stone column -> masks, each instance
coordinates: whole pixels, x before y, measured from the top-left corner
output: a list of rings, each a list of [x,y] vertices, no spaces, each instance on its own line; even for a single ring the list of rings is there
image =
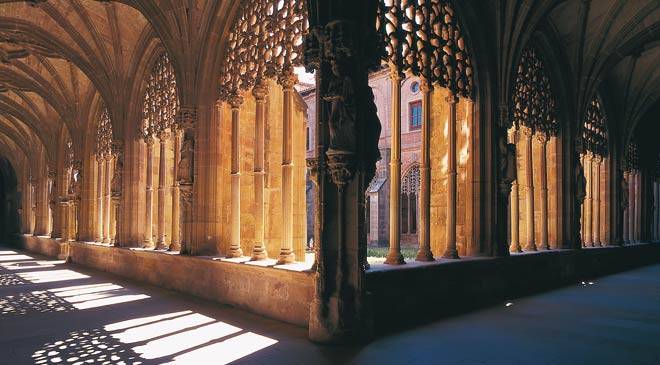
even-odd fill
[[[161,250],[166,249],[166,232],[165,221],[166,179],[167,169],[166,162],[167,158],[166,153],[166,144],[170,137],[170,134],[168,130],[163,130],[158,133],[160,151],[159,160],[159,170],[158,177],[159,175],[158,196],[158,229],[157,233],[158,237],[157,242],[156,249]]]
[[[457,151],[456,141],[457,137],[456,128],[456,105],[459,99],[454,95],[450,95],[447,99],[449,110],[447,146],[448,159],[447,200],[446,239],[446,249],[442,258],[453,259],[459,259],[457,250],[456,235],[457,209]]]
[[[593,247],[599,247],[603,245],[600,238],[600,232],[601,228],[600,223],[600,210],[601,206],[600,193],[600,187],[601,183],[600,178],[600,172],[602,157],[598,155],[594,155],[592,162],[594,170],[592,180],[593,178],[593,217],[592,221],[593,237]]]
[[[69,241],[70,237],[69,232],[70,234],[69,205],[69,201],[66,197],[62,197],[57,204],[60,214],[60,225],[59,229],[60,233],[60,236],[64,242]]]
[[[527,245],[524,250],[532,251],[536,251],[537,249],[535,241],[534,196],[533,168],[532,143],[533,130],[525,126],[520,128],[525,138],[525,154],[524,158],[525,168],[525,175],[527,188],[526,195],[526,217],[527,233],[526,237]]]
[[[641,223],[642,215],[641,213],[642,209],[642,201],[641,203],[642,195],[641,173],[638,169],[635,172],[635,224],[634,241],[638,243],[641,242]]]
[[[112,166],[114,158],[113,153],[107,153],[105,156],[105,166],[104,187],[103,222],[103,243],[107,244],[111,243],[110,233],[110,229],[111,201],[111,192],[110,185],[112,174]]]
[[[628,189],[622,189],[621,193],[623,196],[627,196],[627,203],[628,203],[623,212],[623,221],[622,228],[623,234],[622,238],[625,245],[630,243],[629,237],[630,231],[630,215],[632,200],[631,202],[630,189],[630,175],[629,171],[623,171],[623,178],[626,183],[625,183],[624,187]]]
[[[104,170],[104,165],[105,159],[101,153],[97,153],[96,157],[97,163],[97,187],[96,191],[97,209],[97,222],[95,236],[95,242],[103,242],[103,192]]]
[[[57,221],[58,217],[57,210],[58,206],[57,205],[58,196],[57,191],[57,174],[55,170],[49,170],[48,173],[48,206],[50,210],[50,213],[48,221],[49,233],[52,238],[56,238],[60,237],[58,230],[58,225]]]
[[[295,255],[293,251],[293,155],[292,147],[293,129],[292,127],[294,86],[298,80],[293,72],[293,67],[286,69],[278,81],[282,85],[283,91],[283,127],[282,170],[282,213],[283,217],[282,242],[280,254],[277,263],[282,264],[291,263],[295,261]]]
[[[584,227],[583,226],[585,239],[584,243],[585,247],[593,247],[592,213],[593,207],[593,171],[592,160],[593,156],[590,151],[586,153],[585,159],[585,163],[584,167],[586,178],[587,183],[585,208]]]
[[[145,198],[146,206],[145,233],[144,248],[154,248],[153,235],[153,158],[154,160],[153,152],[154,138],[150,135],[145,138],[147,150],[146,173],[146,200]]]
[[[519,200],[518,179],[516,178],[511,185],[511,196],[510,223],[511,234],[510,252],[522,252],[519,236]],[[509,134],[509,143],[516,144],[518,137],[518,131],[515,127]]]
[[[549,250],[550,248],[548,240],[548,200],[547,165],[547,144],[549,140],[549,135],[543,132],[537,133],[537,138],[540,144],[540,193],[541,215],[540,222],[541,226],[540,249]]]
[[[267,85],[259,80],[252,91],[256,104],[255,122],[254,163],[254,188],[255,210],[254,214],[255,226],[255,238],[251,258],[253,260],[262,260],[268,257],[264,239],[265,221],[265,203],[264,199],[265,187],[265,106],[268,89]]]
[[[635,226],[636,204],[635,178],[635,171],[631,170],[628,175],[629,177],[629,198],[628,221],[628,236],[627,243],[633,243],[634,241]]]
[[[32,189],[34,181],[31,175],[26,180],[24,189],[23,212],[23,223],[22,234],[33,234],[32,225],[32,209],[34,197],[32,193]]]
[[[390,70],[391,88],[391,148],[390,171],[389,212],[390,223],[389,232],[389,251],[385,262],[386,264],[397,265],[404,264],[405,262],[400,250],[401,218],[401,200],[400,196],[401,186],[401,86],[402,76],[396,66],[392,65]]]
[[[243,101],[242,97],[237,95],[229,99],[231,108],[232,122],[231,135],[232,139],[231,180],[231,230],[230,245],[227,257],[231,258],[236,257],[240,257],[244,254],[241,248],[241,201],[240,192],[241,188],[240,183],[240,149],[241,145],[240,138],[240,126],[239,111]]]
[[[34,236],[44,236],[48,234],[48,221],[49,217],[48,206],[48,180],[46,176],[42,176],[37,179],[35,190],[36,199],[35,206],[35,223]]]
[[[171,242],[169,247],[169,251],[181,251],[180,236],[180,194],[179,183],[177,179],[178,173],[178,165],[180,160],[181,134],[179,127],[175,125],[173,134],[174,136],[174,159],[173,174],[172,197],[172,225]]]
[[[422,102],[422,133],[421,156],[419,169],[420,171],[420,183],[419,202],[418,206],[419,212],[419,227],[418,231],[419,247],[416,257],[416,261],[432,261],[434,260],[430,245],[430,203],[431,185],[430,170],[431,164],[430,155],[431,133],[430,127],[431,121],[431,95],[433,88],[430,82],[423,78],[421,82]]]
[[[197,118],[197,113],[195,108],[181,106],[176,118],[177,126],[181,131],[182,135],[180,153],[180,158],[177,169],[176,179],[179,185],[181,217],[180,227],[181,231],[181,246],[180,253],[194,255],[201,251],[192,244],[192,226],[193,194],[194,174],[195,126]],[[209,250],[205,248],[201,252],[207,254],[215,254],[215,250]]]
[[[656,233],[655,240],[658,241],[660,240],[660,183],[657,179],[654,183],[656,199],[655,208],[655,223]]]

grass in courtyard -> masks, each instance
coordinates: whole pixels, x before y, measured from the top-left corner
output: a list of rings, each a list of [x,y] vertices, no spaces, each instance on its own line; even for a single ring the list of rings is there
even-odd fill
[[[389,248],[387,247],[367,247],[367,257],[371,257],[384,258],[387,256]],[[411,260],[415,258],[417,253],[417,247],[401,247],[401,252],[405,260]]]

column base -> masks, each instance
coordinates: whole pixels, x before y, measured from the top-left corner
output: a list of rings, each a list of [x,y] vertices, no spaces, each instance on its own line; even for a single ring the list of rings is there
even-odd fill
[[[509,248],[509,250],[510,252],[521,253],[523,252],[522,248],[519,243],[515,243],[517,244],[511,244]]]
[[[537,247],[535,243],[532,243],[523,249],[523,251],[528,252],[534,252],[538,251]]]
[[[243,256],[243,252],[240,246],[232,244],[230,247],[228,252],[226,256],[228,258],[238,258]]]
[[[147,249],[151,249],[155,248],[154,242],[151,240],[145,240],[143,244],[143,248]]]
[[[456,249],[454,248],[448,248],[444,253],[442,257],[446,259],[460,259],[460,258]]]
[[[401,265],[406,263],[401,253],[397,251],[390,251],[388,254],[384,263],[390,265]]]
[[[323,344],[350,344],[363,343],[369,341],[373,336],[373,321],[365,315],[358,315],[352,318],[342,318],[349,307],[342,299],[333,296],[328,299],[327,305],[323,303],[318,299],[314,299],[310,307],[310,314],[308,332],[308,338],[313,342]]]
[[[294,263],[295,261],[295,255],[291,249],[282,249],[276,264],[278,265]]]
[[[431,251],[429,248],[420,248],[418,251],[415,259],[416,261],[427,262],[435,261],[435,260]]]
[[[168,251],[172,252],[177,251],[181,252],[182,250],[181,245],[177,242],[172,242],[168,248]]]
[[[168,248],[164,239],[160,240],[160,238],[156,245],[155,250],[166,250]]]
[[[104,244],[110,244],[112,243],[110,239],[108,238],[104,238],[102,242]]]
[[[254,246],[252,254],[250,260],[252,261],[256,261],[263,260],[268,258],[268,255],[266,250],[263,244],[257,242]]]
[[[538,250],[542,251],[545,250],[551,250],[551,248],[548,243],[542,243],[538,246]]]

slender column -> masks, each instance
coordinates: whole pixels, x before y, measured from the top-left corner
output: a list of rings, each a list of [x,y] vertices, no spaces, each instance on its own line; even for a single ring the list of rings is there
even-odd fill
[[[49,233],[52,238],[56,238],[60,236],[58,230],[58,225],[57,221],[58,217],[57,210],[58,209],[57,202],[58,197],[57,190],[57,174],[54,170],[48,171],[48,205],[50,209],[50,213],[48,218],[49,226]]]
[[[181,251],[180,236],[180,192],[179,183],[177,178],[178,174],[178,166],[180,159],[181,151],[180,153],[181,143],[181,132],[178,127],[175,127],[173,134],[174,134],[174,160],[173,173],[172,198],[172,232],[171,243],[169,249],[171,251]]]
[[[442,258],[453,259],[459,259],[456,240],[457,192],[457,152],[456,141],[457,137],[456,126],[456,106],[458,99],[455,95],[451,94],[446,99],[449,107],[448,134],[447,140],[448,166],[447,195],[447,208],[446,231],[446,248]]]
[[[392,112],[391,117],[391,147],[390,170],[389,212],[390,227],[389,228],[389,251],[385,263],[393,265],[398,265],[406,263],[401,253],[400,244],[401,222],[400,223],[401,209],[400,191],[401,189],[401,83],[402,77],[395,66],[391,66],[390,79],[391,77],[391,108]]]
[[[541,213],[540,222],[541,226],[540,249],[549,250],[550,248],[548,240],[548,197],[547,174],[547,144],[549,140],[549,136],[543,132],[537,133],[537,138],[540,143],[541,150],[540,153],[540,195]]]
[[[255,151],[254,158],[254,188],[255,210],[254,215],[255,223],[255,239],[252,252],[251,259],[256,260],[266,259],[268,257],[265,245],[264,235],[265,217],[264,213],[265,209],[264,202],[265,176],[265,105],[268,89],[265,83],[258,82],[252,91],[254,97],[256,102],[255,129],[255,138],[254,147]]]
[[[154,141],[153,136],[150,135],[145,138],[145,142],[147,147],[146,182],[146,209],[145,232],[144,248],[154,248],[153,237],[153,228],[152,226],[153,220],[153,149]]]
[[[293,159],[292,147],[293,129],[292,123],[293,111],[293,88],[297,80],[292,68],[284,72],[279,81],[283,89],[283,126],[282,171],[282,203],[283,225],[282,246],[277,264],[283,264],[295,262],[295,255],[293,251]]]
[[[629,203],[628,214],[628,226],[627,243],[634,243],[634,222],[636,206],[635,201],[635,195],[634,170],[630,170],[628,174]]]
[[[431,132],[430,128],[431,118],[431,95],[433,88],[429,81],[423,78],[421,82],[422,102],[422,130],[421,159],[419,168],[420,174],[420,187],[418,208],[419,210],[419,223],[418,228],[419,249],[416,256],[416,261],[432,261],[434,260],[430,245],[430,188],[431,184],[430,173],[430,168],[431,164],[430,157]]]
[[[97,222],[95,232],[95,242],[102,242],[103,238],[103,198],[104,164],[105,160],[102,154],[96,154],[97,166],[97,186],[96,190],[97,210]]]
[[[170,137],[169,131],[165,130],[158,133],[160,151],[159,162],[159,170],[158,177],[159,175],[158,196],[158,229],[157,233],[158,237],[156,248],[160,250],[166,249],[166,238],[165,218],[166,182],[166,173],[167,169],[166,162],[166,145],[167,141]]]
[[[631,203],[630,199],[630,195],[629,182],[630,180],[628,171],[623,171],[623,178],[626,183],[624,186],[628,189],[622,189],[621,193],[623,198],[625,196],[628,203],[626,207],[623,212],[623,217],[622,232],[623,230],[622,238],[624,244],[629,244],[629,215]]]
[[[594,170],[593,177],[593,193],[594,197],[593,206],[593,217],[592,221],[593,227],[593,246],[598,247],[603,246],[600,237],[600,202],[601,204],[600,195],[600,169],[602,160],[602,156],[595,155],[593,159],[593,166]]]
[[[655,239],[656,241],[660,240],[660,182],[656,180],[654,183],[655,189],[656,198],[655,211],[655,222],[656,234]]]
[[[45,176],[42,176],[37,179],[37,182],[35,188],[36,201],[35,204],[35,223],[34,236],[42,236],[47,235],[48,231],[48,206],[47,197],[48,181]]]
[[[638,169],[635,173],[635,208],[636,206],[635,215],[635,234],[634,238],[635,242],[641,242],[641,210],[642,206],[641,201],[642,197],[641,174]]]
[[[23,229],[22,233],[27,234],[33,233],[32,228],[32,208],[33,204],[34,196],[32,192],[34,181],[32,177],[28,177],[24,190],[25,198],[23,204],[24,220]]]
[[[231,238],[229,250],[227,254],[229,258],[242,256],[243,252],[241,248],[241,219],[240,176],[240,138],[239,109],[244,100],[239,96],[234,96],[229,101],[231,106],[232,124],[231,132],[232,140],[231,178]]]
[[[511,194],[510,223],[511,235],[510,252],[522,252],[519,236],[519,198],[518,179],[516,178],[511,185]],[[509,132],[509,143],[516,144],[518,137],[518,131],[516,127]]]
[[[107,244],[111,243],[110,232],[110,224],[111,202],[111,191],[110,187],[111,177],[111,172],[112,164],[114,157],[111,153],[105,154],[105,165],[104,188],[104,194],[103,215],[104,213],[103,222],[103,243]]]
[[[532,148],[532,142],[533,130],[528,127],[521,127],[521,131],[525,137],[525,159],[524,157],[527,191],[526,204],[527,244],[526,250],[531,251],[536,251],[537,249],[535,241],[534,215],[534,194],[533,171]]]
[[[585,233],[585,247],[593,247],[593,232],[592,228],[593,226],[592,221],[593,199],[593,168],[592,163],[593,155],[589,151],[585,158],[585,166],[584,166],[586,181],[587,181],[586,188],[585,218],[584,221],[585,223],[583,228]]]

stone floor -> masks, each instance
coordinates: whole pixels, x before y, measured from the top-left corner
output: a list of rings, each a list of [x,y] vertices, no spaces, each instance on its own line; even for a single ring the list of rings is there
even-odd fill
[[[145,287],[111,276],[0,246],[0,364],[114,364],[118,363],[261,364],[489,364],[660,364],[660,265],[584,282],[559,290],[515,300],[490,308],[381,337],[364,346],[349,348],[317,346],[307,341],[305,329],[290,326],[228,307],[151,287]]]

